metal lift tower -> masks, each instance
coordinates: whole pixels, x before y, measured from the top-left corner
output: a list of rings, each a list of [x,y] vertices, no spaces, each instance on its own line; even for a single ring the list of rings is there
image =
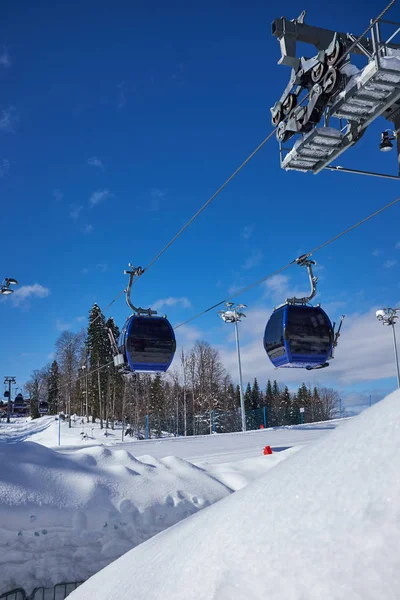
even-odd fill
[[[397,154],[400,159],[400,45],[392,42],[400,31],[400,23],[376,19],[371,22],[367,36],[359,38],[353,35],[309,25],[304,22],[305,14],[304,10],[298,19],[289,20],[284,17],[273,20],[271,34],[279,39],[281,51],[281,57],[278,63],[292,67],[290,80],[281,97],[271,109],[272,123],[277,129],[276,133],[280,148],[281,167],[285,169],[317,173],[326,168],[338,170],[343,168],[329,166],[337,157],[359,140],[373,121],[382,115],[392,124],[392,128],[382,132],[380,149],[384,151],[393,148],[392,140],[396,140]],[[296,42],[303,42],[313,45],[318,52],[313,58],[296,57]],[[386,40],[382,39],[382,24],[393,26],[396,31]],[[359,70],[351,61],[353,54],[365,57],[365,66]],[[348,169],[360,173],[364,172]]]

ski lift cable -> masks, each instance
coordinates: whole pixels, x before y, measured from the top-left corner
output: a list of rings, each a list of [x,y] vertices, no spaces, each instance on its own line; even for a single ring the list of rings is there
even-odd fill
[[[229,177],[187,222],[163,248],[150,262],[144,269],[143,272],[148,271],[155,263],[169,248],[184,232],[195,220],[224,189],[248,163],[263,147],[273,135],[275,131],[275,127],[268,135],[251,153]]]
[[[268,135],[251,153],[217,190],[200,208],[174,236],[154,258],[150,262],[142,271],[142,274],[149,270],[155,263],[183,233],[207,207],[223,190],[263,147],[271,138],[275,131],[275,127]],[[125,288],[101,311],[104,312],[110,308],[119,298],[125,294]],[[92,324],[102,315],[100,314],[90,323]],[[139,278],[135,278],[132,283],[133,285]]]
[[[189,323],[229,301],[257,286],[276,275],[280,274],[294,264],[295,264],[297,259],[295,259],[286,265],[265,276],[222,300],[214,304],[203,311],[175,326],[174,329],[175,330]],[[311,250],[303,256],[309,257],[323,248],[329,245],[380,214],[391,207],[400,202],[400,197],[397,198],[356,223]]]
[[[151,261],[146,268],[142,270],[142,274],[152,267],[154,264],[167,250],[194,221],[221,192],[262,148],[271,138],[275,131],[275,127],[268,135],[251,153],[217,190],[200,208],[155,257]],[[92,324],[122,296],[127,292],[124,288],[99,314],[91,323]],[[111,362],[92,370],[88,371],[87,376],[112,364],[112,360]],[[79,381],[81,377],[73,379],[72,383]],[[70,384],[64,384],[57,389],[65,387]],[[137,277],[132,282],[133,285],[137,280]],[[73,339],[67,346],[67,347],[73,343]]]

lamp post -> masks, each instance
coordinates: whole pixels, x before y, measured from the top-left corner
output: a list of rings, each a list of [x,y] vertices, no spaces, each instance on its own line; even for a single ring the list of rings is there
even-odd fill
[[[7,413],[7,423],[10,423],[10,419],[11,399],[11,385],[16,383],[16,378],[13,376],[6,376],[4,381],[4,385],[8,383],[8,392]]]
[[[383,325],[391,326],[392,327],[394,347],[395,359],[396,366],[397,372],[397,376],[398,388],[400,388],[400,371],[395,330],[396,319],[398,319],[397,312],[400,312],[400,308],[384,308],[376,311],[376,318],[381,321]]]
[[[0,294],[4,295],[8,295],[13,294],[14,290],[10,288],[10,285],[17,285],[18,283],[16,279],[12,278],[4,278],[4,279],[0,286]]]
[[[81,368],[83,372],[85,380],[85,414],[87,422],[89,422],[88,409],[88,381],[87,368],[86,364],[81,366]]]
[[[218,314],[226,323],[234,323],[235,327],[236,340],[237,356],[238,366],[239,384],[242,426],[242,431],[246,431],[246,421],[243,389],[242,374],[239,339],[238,322],[242,320],[240,319],[247,316],[242,311],[243,308],[247,308],[247,306],[243,304],[234,305],[234,303],[228,302],[225,305],[228,309],[219,311]]]

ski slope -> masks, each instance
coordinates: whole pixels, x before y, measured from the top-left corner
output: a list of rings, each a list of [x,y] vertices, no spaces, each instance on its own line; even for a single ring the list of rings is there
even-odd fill
[[[398,600],[400,587],[400,476],[400,391],[396,391],[384,400],[321,439],[292,455],[269,472],[244,488],[137,547],[95,575],[69,596],[73,600],[129,600],[133,597],[149,600],[300,600]]]

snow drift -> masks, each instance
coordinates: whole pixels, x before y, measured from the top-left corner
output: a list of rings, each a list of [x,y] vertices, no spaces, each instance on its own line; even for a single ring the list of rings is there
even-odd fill
[[[125,555],[94,576],[70,596],[71,600],[129,600],[133,597],[160,600],[211,600],[265,600],[315,600],[328,599],[397,600],[400,588],[400,392],[396,391],[384,400],[313,445],[307,447],[273,469],[269,474],[213,506],[153,538]]]
[[[86,579],[132,548],[188,516],[239,489],[284,458],[285,452],[227,465],[220,465],[208,471],[176,457],[169,457],[159,460],[148,455],[138,459],[124,449],[112,449],[101,447],[87,448],[68,453],[57,452],[35,443],[0,444],[0,461],[3,467],[0,473],[0,593],[22,586],[28,593],[36,586],[54,585],[63,581],[78,581]]]

